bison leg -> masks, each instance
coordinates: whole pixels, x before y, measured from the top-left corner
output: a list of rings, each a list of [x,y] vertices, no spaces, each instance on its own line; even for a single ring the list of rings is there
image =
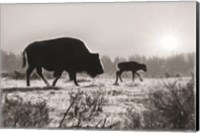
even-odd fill
[[[118,72],[116,72],[116,79],[115,84],[117,84],[118,80]]]
[[[26,72],[26,76],[27,86],[30,86],[30,76],[34,69],[34,67],[30,67],[30,65]]]
[[[79,85],[77,82],[76,78],[76,74],[74,74],[74,82],[76,86],[80,86]]]
[[[132,72],[132,80],[134,83],[135,77],[135,72]]]
[[[57,72],[57,70],[54,74],[54,78],[55,76],[56,78],[53,82],[52,86],[55,86],[57,81],[61,76],[62,74],[62,70],[61,72]]]
[[[77,83],[76,77],[76,73],[74,72],[72,72],[70,73],[69,74],[72,80],[74,80],[75,85],[78,86],[80,85]]]
[[[115,84],[117,84],[118,80],[119,77],[122,83],[121,75],[123,71],[121,70],[120,70],[116,72],[116,79]]]
[[[51,86],[50,85],[48,82],[44,77],[42,73],[42,68],[37,68],[37,74],[40,76],[47,86]]]
[[[119,74],[119,78],[122,83],[123,81],[121,77],[121,75],[123,71],[121,70],[120,69],[118,76]]]
[[[140,79],[140,81],[144,81],[143,80],[139,74],[137,72],[136,74]]]
[[[69,80],[72,81],[73,79],[73,74],[71,73],[69,73]]]

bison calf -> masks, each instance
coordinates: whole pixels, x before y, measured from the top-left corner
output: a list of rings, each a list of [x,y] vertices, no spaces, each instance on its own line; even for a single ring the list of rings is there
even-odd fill
[[[26,59],[28,62],[28,68],[26,72],[27,76],[27,86],[31,85],[30,84],[29,78],[34,69],[36,69],[37,73],[42,79],[46,84],[48,86],[50,85],[43,75],[42,72],[42,68],[46,69],[46,70],[54,72],[54,74],[55,80],[54,80],[52,85],[55,86],[57,81],[61,76],[62,72],[65,71],[69,73],[69,75],[70,79],[74,81],[75,85],[78,85],[76,78],[76,73],[79,72],[84,72],[88,73],[91,77],[94,77],[98,75],[103,73],[103,69],[101,63],[99,59],[99,54],[91,53],[89,51],[86,47],[84,43],[80,40],[73,38],[56,38],[58,39],[47,40],[35,42],[26,47],[23,53],[23,68],[26,64]]]
[[[118,67],[119,69],[116,73],[116,80],[115,84],[117,84],[118,80],[118,77],[122,83],[122,81],[121,74],[125,71],[131,71],[132,73],[132,79],[134,82],[135,74],[139,77],[142,82],[143,80],[139,74],[137,72],[138,70],[142,70],[146,72],[147,70],[146,66],[145,64],[141,64],[137,62],[120,62],[122,63],[118,63]]]

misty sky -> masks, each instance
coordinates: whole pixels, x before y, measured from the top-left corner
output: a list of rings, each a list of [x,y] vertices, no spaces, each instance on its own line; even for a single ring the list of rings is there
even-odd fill
[[[150,56],[154,55],[157,56],[168,56],[176,53],[195,52],[196,28],[196,2],[134,2],[132,3],[104,3],[64,4],[7,4],[1,5],[1,48],[6,51],[10,51],[19,54],[23,51],[26,46],[35,41],[57,38],[58,37],[71,37],[78,38],[85,42],[85,43],[91,52],[97,52],[101,55],[108,55],[112,58],[116,56],[125,57],[135,54]],[[165,46],[169,43],[169,47]]]

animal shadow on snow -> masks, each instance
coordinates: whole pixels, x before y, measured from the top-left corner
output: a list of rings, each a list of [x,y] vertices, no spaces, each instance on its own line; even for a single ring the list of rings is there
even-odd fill
[[[140,83],[136,82],[134,82],[136,83],[132,82],[127,84],[124,86],[131,87],[135,87],[140,86]]]
[[[2,91],[5,92],[13,92],[18,91],[22,92],[33,91],[44,91],[55,90],[59,90],[62,88],[56,87],[19,87],[21,88],[17,87],[12,87],[14,88],[3,88]]]
[[[90,83],[92,84],[81,86],[84,88],[99,87],[97,88],[105,87],[105,84],[100,84]]]
[[[135,87],[140,86],[140,83],[130,82],[132,83],[123,83],[125,84],[121,83],[122,84],[118,83],[114,83],[113,85],[116,86],[122,86],[131,87]]]
[[[91,82],[91,80],[87,79],[77,79],[77,82],[82,83],[87,82]],[[65,83],[72,82],[71,80],[66,80]]]

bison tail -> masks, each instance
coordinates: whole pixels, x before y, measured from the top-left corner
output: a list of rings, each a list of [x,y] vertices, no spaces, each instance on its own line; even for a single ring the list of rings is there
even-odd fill
[[[26,48],[23,52],[22,57],[23,55],[23,63],[22,67],[23,69],[26,65],[26,57],[25,59]]]

